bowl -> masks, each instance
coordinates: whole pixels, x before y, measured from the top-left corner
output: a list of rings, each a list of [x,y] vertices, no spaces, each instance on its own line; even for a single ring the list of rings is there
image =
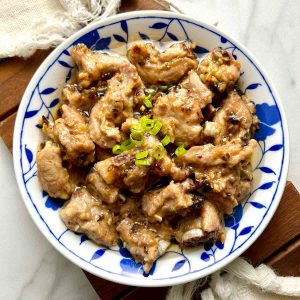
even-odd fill
[[[277,92],[263,68],[246,48],[219,29],[184,15],[160,11],[138,11],[118,15],[92,24],[74,34],[55,49],[39,67],[26,89],[19,108],[15,124],[13,152],[16,179],[24,202],[34,222],[51,244],[68,259],[83,269],[97,276],[119,283],[136,286],[170,286],[201,278],[218,270],[242,254],[260,235],[271,219],[279,203],[285,186],[288,167],[289,151],[288,131],[284,111]],[[242,63],[240,82],[241,89],[255,104],[260,123],[256,138],[259,142],[252,161],[254,173],[253,187],[250,196],[235,208],[233,214],[225,219],[227,237],[224,245],[219,242],[206,244],[200,247],[182,250],[173,245],[165,254],[156,261],[149,274],[144,273],[141,264],[136,264],[127,250],[120,245],[112,248],[106,248],[95,244],[84,235],[76,234],[68,230],[58,216],[58,210],[64,202],[55,200],[42,191],[37,178],[36,151],[43,138],[38,121],[43,115],[51,120],[58,104],[59,90],[70,77],[74,64],[70,56],[70,48],[77,43],[83,43],[95,50],[103,50],[126,47],[127,43],[137,39],[163,41],[190,40],[196,44],[195,52],[200,57],[216,47],[223,47]]]

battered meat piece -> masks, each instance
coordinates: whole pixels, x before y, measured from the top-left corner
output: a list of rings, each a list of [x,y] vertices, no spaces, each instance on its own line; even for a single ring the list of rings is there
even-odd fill
[[[257,145],[257,141],[252,138],[246,146],[241,141],[237,140],[227,143],[223,145],[215,146],[211,144],[207,144],[199,146],[194,146],[189,149],[185,154],[175,160],[180,164],[187,165],[196,167],[224,165],[224,164],[229,167],[232,167],[236,165],[240,162],[246,160],[250,160],[254,150]]]
[[[251,188],[252,178],[249,173],[251,166],[249,161],[257,144],[256,140],[250,140],[248,145],[244,146],[241,141],[236,140],[219,146],[215,146],[211,144],[206,144],[202,146],[196,146],[192,147],[183,155],[175,160],[179,165],[192,167],[194,171],[196,182],[199,191],[205,195],[205,198],[213,202],[223,212],[228,214],[232,213],[233,208],[237,205],[239,200],[243,199],[247,193],[249,193]]]
[[[99,201],[92,197],[85,188],[80,188],[74,192],[69,202],[68,202],[60,209],[60,217],[69,229],[76,232],[86,234],[87,236],[98,244],[106,246],[111,246],[115,244],[118,238],[118,236],[114,224],[114,218],[111,212]]]
[[[102,177],[106,184],[115,186],[119,188],[128,188],[131,192],[135,193],[139,193],[144,190],[146,181],[148,176],[149,167],[145,166],[135,166],[135,155],[139,150],[130,150],[114,157],[106,159],[95,164],[94,168],[98,174]]]
[[[60,147],[51,141],[47,141],[44,146],[40,146],[40,148],[37,153],[37,173],[42,189],[48,193],[52,197],[56,198],[67,199],[72,195],[73,187],[70,181],[69,176],[67,169],[63,167],[62,163],[61,152]]]
[[[231,214],[235,206],[250,192],[252,184],[252,179],[251,164],[246,162],[242,162],[231,168],[229,168],[223,165],[199,168],[195,169],[195,178],[198,189],[204,196],[204,198],[212,202],[217,206],[219,210],[227,214]]]
[[[232,87],[238,79],[240,75],[240,62],[234,59],[232,55],[226,50],[221,48],[215,48],[213,51],[206,55],[200,64],[198,70],[200,78],[206,85],[217,91],[222,92]]]
[[[194,203],[194,195],[188,192],[196,188],[191,178],[182,182],[176,183],[172,182],[166,187],[165,187],[144,193],[142,200],[142,208],[144,212],[147,216],[152,217],[156,220],[160,222],[162,221],[165,215],[176,214],[180,214],[185,209],[192,206]]]
[[[220,240],[223,242],[225,239],[225,230],[223,222],[217,209],[213,204],[207,201],[204,201],[200,210],[189,215],[180,220],[179,224],[175,231],[175,238],[181,245],[191,247],[199,245],[204,242],[211,240],[213,241]]]
[[[119,192],[119,188],[113,185],[109,185],[105,183],[105,182],[99,173],[95,170],[93,170],[87,177],[87,182],[88,188],[91,194],[98,199],[101,200],[106,203],[110,204],[115,202],[118,200]]]
[[[223,102],[222,106],[217,112],[213,120],[218,126],[218,134],[216,134],[214,141],[215,144],[221,144],[236,138],[240,138],[244,141],[248,141],[252,137],[253,133],[257,127],[258,122],[257,118],[254,114],[255,110],[255,106],[251,103],[249,101],[246,96],[240,97],[237,92],[233,91],[228,96]]]
[[[66,104],[72,107],[86,111],[89,111],[95,104],[104,94],[104,90],[103,87],[93,87],[89,89],[83,89],[80,85],[74,84],[72,85],[66,85],[63,89],[61,95],[61,99],[60,99],[62,104]]]
[[[212,93],[201,81],[195,71],[190,71],[187,78],[181,83],[179,88],[171,90],[167,95],[162,95],[156,100],[153,112],[153,117],[163,123],[162,132],[170,136],[173,143],[180,144],[193,145],[199,143],[201,139],[201,134],[202,128],[200,123],[203,118],[201,110],[212,101]]]
[[[142,83],[136,72],[135,67],[129,64],[127,64],[122,70],[122,72],[118,73],[108,81],[108,87],[104,97],[94,106],[91,112],[89,122],[89,132],[92,140],[102,148],[112,148],[115,144],[120,142],[122,138],[120,131],[118,127],[128,118],[133,117],[133,111],[134,101],[140,101],[144,94],[141,89]]]
[[[194,45],[188,42],[177,43],[168,48],[163,52],[161,53],[156,49],[152,43],[139,42],[135,42],[129,49],[127,56],[131,63],[135,65],[139,74],[144,81],[153,85],[177,83],[187,74],[189,70],[196,68],[197,64],[197,60],[195,55],[193,52]]]
[[[71,49],[71,55],[79,69],[78,74],[78,82],[83,88],[87,88],[94,82],[98,81],[106,74],[113,74],[117,72],[124,66],[128,65],[129,63],[127,59],[98,52],[95,52],[87,48],[87,46],[83,44],[78,44]]]
[[[121,221],[116,230],[120,233],[120,236],[123,241],[125,246],[134,258],[137,263],[142,263],[145,273],[149,273],[154,261],[166,251],[170,244],[170,236],[168,233],[168,228],[165,232],[163,225],[157,226],[147,224],[147,220],[138,220],[132,219],[127,217]]]
[[[67,105],[63,105],[61,108],[62,113],[62,117],[55,121],[54,126],[46,124],[43,125],[43,131],[47,134],[58,143],[60,144],[65,152],[63,159],[68,160],[77,165],[85,166],[94,161],[94,152],[95,146],[89,136],[86,117],[78,110],[76,108],[70,107]]]

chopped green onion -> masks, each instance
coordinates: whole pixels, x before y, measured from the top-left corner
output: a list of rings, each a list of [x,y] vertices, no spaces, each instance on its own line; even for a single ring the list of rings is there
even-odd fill
[[[142,123],[142,127],[145,131],[149,131],[154,127],[155,123],[155,121],[151,119],[146,119],[148,120],[144,120]]]
[[[143,133],[137,132],[132,132],[130,135],[130,140],[133,145],[141,144],[143,141],[144,136]]]
[[[149,95],[153,96],[154,95],[157,93],[157,87],[152,87],[145,89],[146,94]]]
[[[146,150],[141,152],[140,152],[135,155],[135,158],[138,159],[143,159],[147,157],[148,155],[148,151]]]
[[[159,90],[163,92],[165,92],[169,90],[169,89],[175,85],[172,84],[168,84],[170,85],[162,85],[158,87]]]
[[[121,147],[122,151],[126,151],[132,149],[134,146],[134,144],[132,144],[130,139],[128,139],[124,141],[121,145]]]
[[[187,151],[184,147],[184,145],[180,145],[180,146],[176,148],[175,153],[176,156],[178,157],[184,155]]]
[[[154,120],[154,125],[151,131],[152,136],[153,135],[157,135],[160,130],[162,126],[162,123],[160,121],[156,120]]]
[[[138,166],[149,166],[151,165],[151,161],[148,159],[138,159],[140,160],[135,160],[135,165]]]
[[[167,146],[171,141],[171,139],[169,135],[166,135],[161,141],[161,142],[163,146]]]
[[[117,155],[122,153],[123,151],[121,147],[121,145],[115,145],[112,149],[112,153],[114,154],[118,154]]]
[[[152,108],[153,104],[152,106],[151,95],[149,95],[145,97],[143,101],[144,105],[148,108]]]
[[[143,127],[142,129],[141,124],[132,124],[130,130],[132,133],[136,133],[137,132],[139,133],[143,133]]]
[[[165,156],[166,152],[166,151],[162,145],[157,145],[154,150],[152,154],[154,158],[159,160],[161,159]]]
[[[142,116],[139,120],[141,124],[142,124],[148,120],[149,120],[149,117],[147,116]]]

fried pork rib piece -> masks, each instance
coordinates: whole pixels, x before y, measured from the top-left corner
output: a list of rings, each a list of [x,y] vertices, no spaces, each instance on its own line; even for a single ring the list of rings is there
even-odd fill
[[[97,169],[93,169],[93,170],[87,177],[87,182],[88,188],[91,194],[98,199],[106,203],[111,204],[117,201],[118,200],[119,192],[119,188],[118,188],[114,185],[110,185],[105,182],[101,176],[96,170]]]
[[[48,193],[51,197],[64,199],[68,199],[71,195],[73,191],[73,187],[70,181],[70,178],[67,169],[63,167],[62,163],[60,147],[51,141],[47,141],[43,147],[41,146],[37,153],[37,173],[42,189]]]
[[[256,140],[252,139],[245,145],[242,141],[238,140],[233,141],[222,145],[215,146],[211,144],[207,144],[199,146],[194,146],[189,149],[185,154],[178,158],[177,157],[177,162],[186,165],[197,167],[224,165],[228,167],[233,167],[242,161],[250,160],[254,150],[257,145]]]
[[[223,92],[227,89],[231,88],[235,83],[238,79],[240,75],[240,62],[234,59],[232,55],[228,51],[221,48],[215,48],[213,51],[206,55],[202,61],[199,65],[198,72],[201,80],[208,86],[219,91],[219,92]]]
[[[201,110],[208,104],[212,102],[212,93],[201,81],[196,72],[192,70],[188,74],[187,78],[183,80],[179,87],[179,88],[171,90],[167,95],[162,95],[156,100],[153,112],[153,117],[163,123],[162,132],[169,135],[171,137],[171,141],[177,144],[185,143],[187,145],[193,145],[199,143],[201,139],[201,135],[202,127],[200,123],[203,118]]]
[[[106,159],[95,164],[94,169],[103,179],[105,183],[109,185],[113,185],[119,188],[128,188],[131,192],[135,193],[139,193],[143,191],[145,187],[146,181],[148,177],[148,171],[149,167],[145,166],[135,166],[135,154],[139,151],[135,150],[130,150],[114,157]]]
[[[102,148],[112,148],[117,143],[121,142],[121,133],[118,127],[128,118],[133,117],[133,107],[135,99],[137,99],[143,94],[142,90],[138,98],[136,95],[136,91],[142,87],[142,83],[136,72],[135,67],[128,63],[128,64],[122,73],[118,73],[108,81],[108,87],[106,92],[102,99],[92,108],[89,121],[89,132],[92,140]]]
[[[74,192],[69,202],[68,202],[60,209],[60,217],[69,229],[76,232],[86,234],[91,239],[97,243],[106,246],[111,246],[115,244],[118,238],[118,235],[115,228],[113,215],[101,202],[96,200],[85,188],[80,188]]]
[[[220,214],[215,205],[208,201],[204,201],[199,211],[191,213],[180,220],[175,231],[175,238],[181,245],[191,247],[199,245],[204,242],[211,240],[219,240],[223,242],[225,239],[225,230],[222,218],[221,218]]]
[[[61,106],[62,117],[56,120],[53,125],[46,123],[43,124],[43,131],[50,137],[55,141],[61,145],[65,153],[62,159],[70,161],[75,165],[84,166],[89,164],[94,161],[94,154],[95,146],[88,133],[88,129],[86,116],[75,108],[65,105]]]
[[[87,46],[83,44],[78,44],[72,48],[71,53],[72,57],[79,69],[78,74],[78,82],[82,88],[86,88],[90,86],[94,82],[101,80],[105,74],[113,74],[120,71],[121,68],[128,65],[129,63],[127,59],[93,51],[87,48]]]
[[[124,243],[124,245],[132,255],[137,263],[142,263],[145,273],[149,273],[154,261],[166,251],[170,244],[170,236],[168,232],[168,228],[164,228],[163,224],[158,225],[148,224],[147,219],[137,219],[137,220],[126,217],[118,224],[117,231],[119,232],[120,236]]]
[[[62,90],[61,95],[61,99],[60,99],[62,104],[66,104],[72,107],[86,111],[89,111],[95,104],[104,94],[104,89],[101,87],[92,87],[89,89],[83,89],[80,85],[76,84],[71,85],[67,84]]]
[[[183,212],[183,210],[189,208],[194,204],[196,196],[189,192],[195,189],[195,184],[190,178],[182,182],[175,183],[172,181],[168,186],[154,190],[144,193],[142,200],[142,207],[143,211],[147,216],[152,217],[157,221],[161,222],[165,215],[179,214]]]
[[[202,146],[196,146],[192,147],[182,156],[177,159],[177,164],[184,166],[189,166],[193,168],[197,185],[199,185],[198,190],[206,196],[204,197],[216,204],[221,211],[230,214],[235,206],[250,192],[252,180],[251,167],[250,161],[253,151],[257,144],[256,140],[250,140],[248,145],[244,145],[240,140],[236,140],[223,145],[215,146],[211,144],[206,144]]]
[[[195,170],[195,174],[196,184],[199,186],[198,189],[204,196],[204,198],[214,203],[220,211],[230,215],[234,207],[250,192],[252,184],[252,180],[251,163],[244,163],[241,162],[232,168],[224,168],[224,166],[218,166],[199,168]]]
[[[153,85],[178,83],[191,69],[195,69],[197,65],[197,60],[193,50],[194,46],[190,43],[187,42],[177,43],[168,48],[163,52],[159,52],[152,43],[136,42],[129,49],[127,56],[131,63],[135,65],[139,74],[144,81],[150,84],[155,84]]]
[[[107,185],[113,185],[120,189],[128,189],[133,193],[139,193],[144,191],[146,185],[150,174],[154,174],[157,176],[166,176],[170,175],[171,177],[179,180],[183,180],[188,176],[188,172],[177,167],[166,153],[163,158],[158,160],[153,157],[152,153],[156,146],[161,144],[156,137],[146,133],[144,137],[144,142],[142,148],[138,148],[130,150],[113,157],[100,161],[94,165],[94,170],[97,172]],[[149,151],[149,159],[151,166],[135,166],[135,155],[139,152],[145,150]]]
[[[257,127],[258,121],[257,117],[254,115],[255,111],[255,107],[253,103],[249,102],[246,96],[240,97],[237,92],[234,91],[229,93],[228,97],[224,100],[221,108],[217,111],[215,116],[213,120],[218,126],[218,134],[215,135],[214,143],[219,144],[224,143],[233,139],[238,138],[242,139],[244,141],[248,141],[251,137]]]

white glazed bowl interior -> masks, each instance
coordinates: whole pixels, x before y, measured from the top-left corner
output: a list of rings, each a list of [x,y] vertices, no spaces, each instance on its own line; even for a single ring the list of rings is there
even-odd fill
[[[14,163],[16,176],[21,195],[32,218],[38,227],[51,244],[66,257],[81,268],[100,277],[124,284],[140,286],[162,286],[173,285],[193,280],[209,274],[221,268],[243,253],[256,239],[266,227],[278,205],[286,182],[289,148],[287,126],[283,109],[277,93],[265,72],[245,47],[216,28],[186,16],[162,11],[139,11],[115,16],[88,26],[72,36],[55,49],[38,69],[28,86],[21,102],[16,120],[14,136]],[[254,184],[250,197],[236,208],[233,215],[226,218],[227,237],[224,245],[218,242],[187,250],[181,250],[175,246],[168,250],[167,254],[158,259],[149,275],[144,274],[140,264],[135,264],[128,252],[120,246],[109,249],[96,245],[85,237],[67,230],[57,214],[62,202],[53,200],[41,190],[36,174],[36,150],[44,138],[37,123],[43,114],[51,119],[58,103],[59,91],[69,76],[74,64],[69,54],[72,45],[82,42],[97,50],[111,49],[125,45],[130,41],[147,38],[163,41],[190,40],[196,44],[197,55],[201,56],[219,46],[227,49],[241,62],[242,66],[240,82],[241,88],[256,105],[258,117],[260,118],[260,129],[256,136],[259,141],[253,160]]]

